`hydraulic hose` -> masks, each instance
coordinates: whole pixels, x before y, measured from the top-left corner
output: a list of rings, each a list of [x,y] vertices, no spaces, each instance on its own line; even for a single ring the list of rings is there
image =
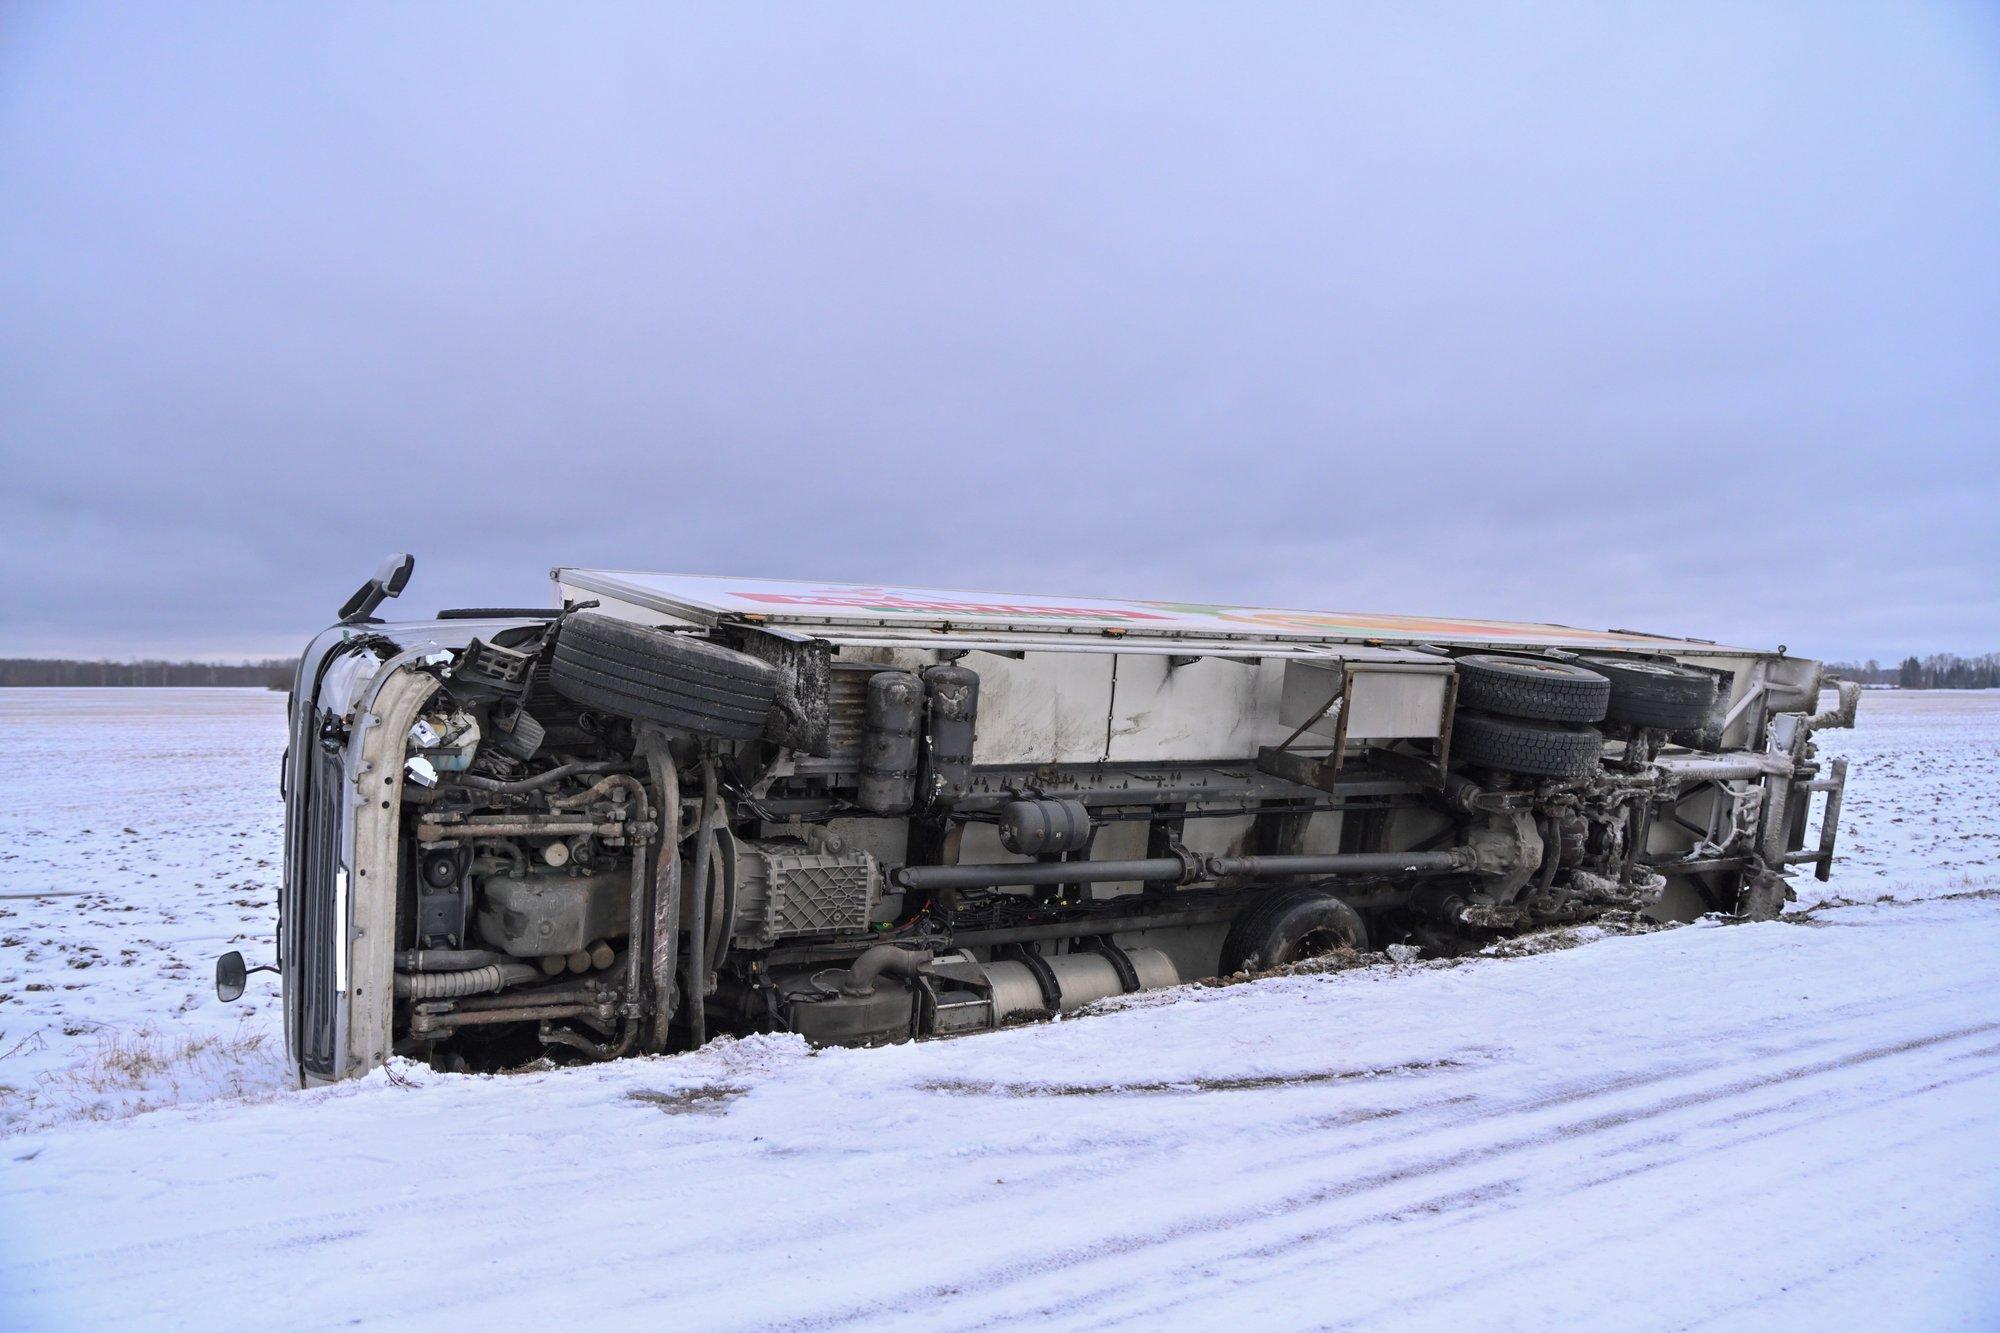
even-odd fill
[[[643,786],[632,776],[622,773],[615,773],[600,780],[584,792],[550,800],[550,810],[567,811],[583,807],[615,790],[625,790],[632,799],[629,818],[644,819],[647,799]]]

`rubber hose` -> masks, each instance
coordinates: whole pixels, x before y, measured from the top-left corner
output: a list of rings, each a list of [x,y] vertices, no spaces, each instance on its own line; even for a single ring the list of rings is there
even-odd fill
[[[471,774],[458,775],[457,781],[460,785],[497,793],[518,793],[537,789],[551,784],[565,777],[579,773],[599,773],[616,766],[612,761],[590,761],[564,764],[531,777],[512,781],[504,781]]]
[[[507,987],[541,979],[540,969],[533,964],[507,963],[454,972],[424,973],[397,973],[394,978],[394,993],[399,998],[422,1000],[452,998],[499,991]]]

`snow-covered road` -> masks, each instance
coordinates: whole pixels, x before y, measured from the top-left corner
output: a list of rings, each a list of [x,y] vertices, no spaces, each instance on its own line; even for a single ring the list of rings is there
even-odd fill
[[[2000,903],[1982,898],[1823,912],[1804,924],[1686,928],[1528,958],[1290,978],[1008,1034],[882,1051],[809,1053],[791,1039],[760,1039],[683,1058],[556,1074],[371,1085],[260,1105],[173,1112],[12,1140],[5,1174],[7,1327],[183,1319],[221,1328],[376,1321],[503,1327],[674,1322],[692,1327],[1174,1324],[1736,1326],[1932,1327],[2000,1318]]]
[[[492,1079],[411,1071],[323,1092],[187,1105],[109,1124],[76,1124],[0,1139],[0,1328],[163,1323],[225,1328],[350,1323],[739,1327],[1221,1326],[1992,1327],[2000,1324],[2000,876],[1990,812],[2000,791],[2000,696],[1978,696],[1939,712],[1899,698],[1865,700],[1862,732],[1827,738],[1854,754],[1858,853],[1827,888],[1855,899],[1899,892],[1905,902],[1829,907],[1763,926],[1705,924],[1522,957],[1395,965],[1142,997],[1112,1012],[994,1035],[876,1051],[810,1052],[787,1037],[718,1044],[694,1055]]]

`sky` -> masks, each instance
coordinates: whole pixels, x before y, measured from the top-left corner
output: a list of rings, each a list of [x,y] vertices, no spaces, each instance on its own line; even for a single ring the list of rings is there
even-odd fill
[[[1836,659],[2000,647],[2000,7],[1970,4],[1309,4],[121,6],[0,3],[0,654],[239,657],[294,653],[390,551],[417,556],[403,615],[456,605],[547,604],[556,564],[1525,619],[1689,634]]]

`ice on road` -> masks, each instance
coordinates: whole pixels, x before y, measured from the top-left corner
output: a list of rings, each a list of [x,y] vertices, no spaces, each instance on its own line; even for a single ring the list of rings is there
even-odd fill
[[[2000,696],[1976,696],[1904,729],[1866,730],[1912,700],[1864,700],[1863,730],[1826,739],[1873,755],[1900,790],[1884,799],[1857,753],[1852,802],[1864,848],[1826,889],[1864,902],[1756,925],[1706,923],[1525,957],[1395,965],[1140,997],[1108,1012],[1005,1033],[872,1051],[810,1051],[789,1037],[718,1044],[692,1055],[504,1077],[447,1077],[411,1067],[329,1091],[192,1103],[108,1123],[62,1125],[0,1139],[0,1326],[347,1324],[973,1328],[1001,1324],[1168,1327],[1994,1327],[2000,1319],[2000,891],[1991,857]]]

